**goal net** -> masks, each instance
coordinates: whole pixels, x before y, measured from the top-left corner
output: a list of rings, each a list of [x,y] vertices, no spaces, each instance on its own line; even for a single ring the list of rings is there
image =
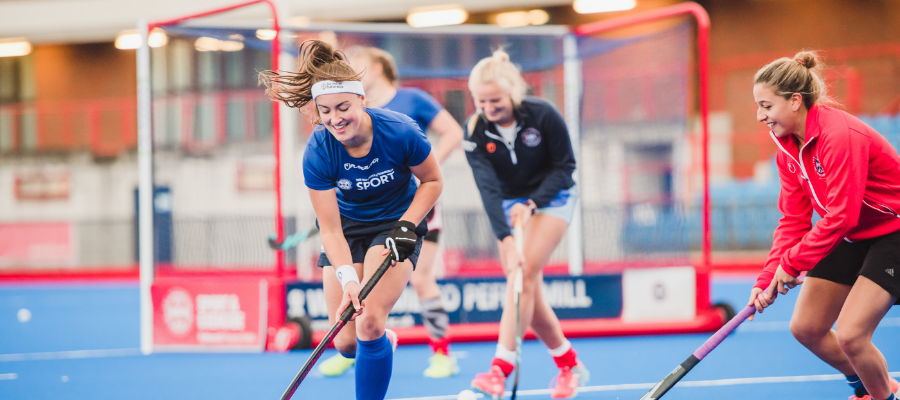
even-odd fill
[[[552,26],[509,29],[468,25],[422,30],[398,24],[341,24],[290,26],[279,31],[263,23],[193,18],[159,26],[154,32],[166,38],[166,45],[152,49],[148,62],[152,112],[153,262],[153,276],[218,276],[255,274],[269,280],[238,294],[241,304],[259,304],[259,335],[249,326],[230,336],[215,330],[200,337],[227,345],[246,339],[242,348],[257,348],[268,327],[276,327],[285,316],[283,307],[286,277],[314,283],[321,278],[321,269],[314,267],[322,244],[316,236],[280,253],[267,245],[270,236],[280,239],[315,227],[315,217],[303,182],[301,162],[306,141],[313,128],[304,114],[269,101],[257,81],[257,74],[280,59],[280,69],[295,70],[299,43],[316,37],[344,50],[356,45],[378,47],[391,53],[397,62],[400,86],[420,88],[432,95],[461,125],[475,110],[466,82],[474,64],[502,46],[521,69],[531,94],[552,102],[566,118],[578,164],[576,175],[580,198],[572,225],[545,267],[545,275],[595,275],[559,285],[557,303],[578,308],[591,305],[583,293],[589,278],[613,288],[609,304],[592,318],[618,315],[624,320],[692,319],[703,313],[704,323],[689,326],[712,326],[719,320],[710,316],[708,284],[704,269],[709,259],[705,122],[698,110],[698,83],[705,80],[695,27],[677,15],[673,18],[628,21],[612,28],[575,30]],[[500,270],[496,243],[463,151],[456,151],[442,166],[445,182],[442,200],[443,226],[436,275],[444,278],[498,275]],[[165,304],[176,304],[171,318],[191,312],[179,292],[182,281],[170,280],[154,287],[154,309],[163,309],[156,318],[170,325],[163,335],[178,336],[178,324],[169,324]],[[310,287],[304,301],[320,296],[320,289]],[[668,287],[685,289],[679,294],[666,293]],[[288,307],[302,299],[287,295]],[[591,318],[573,309],[572,318]],[[397,304],[419,304],[404,297]],[[434,144],[441,139],[428,133]]]

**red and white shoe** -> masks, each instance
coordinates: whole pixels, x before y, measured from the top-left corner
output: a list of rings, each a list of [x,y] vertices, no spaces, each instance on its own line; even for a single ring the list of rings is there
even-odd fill
[[[471,383],[472,390],[483,394],[487,397],[496,400],[501,399],[504,393],[506,377],[499,366],[492,365],[490,371],[486,373],[478,373],[475,378]]]
[[[890,378],[890,385],[892,393],[897,394],[900,390],[900,382],[893,378]],[[853,395],[848,398],[848,400],[872,400],[871,395],[865,395],[860,397],[857,395]]]
[[[574,368],[565,367],[560,369],[560,373],[551,381],[551,399],[570,399],[576,397],[578,387],[586,385],[589,380],[589,372],[580,361]]]

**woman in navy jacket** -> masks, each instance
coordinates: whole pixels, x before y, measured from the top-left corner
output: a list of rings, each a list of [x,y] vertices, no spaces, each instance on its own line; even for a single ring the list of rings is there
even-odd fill
[[[565,233],[573,214],[578,194],[572,175],[575,169],[575,161],[566,125],[557,109],[542,99],[525,97],[525,83],[519,71],[504,51],[498,50],[493,55],[480,61],[471,72],[468,84],[478,111],[467,122],[467,134],[463,146],[499,247],[501,261],[507,280],[507,298],[501,320],[499,340],[490,372],[478,374],[472,383],[472,388],[495,398],[502,396],[506,378],[515,368],[515,306],[512,281],[517,268],[523,268],[523,288],[520,314],[522,333],[529,325],[548,348],[560,370],[550,396],[555,399],[575,397],[577,386],[587,384],[588,374],[568,340],[564,336],[556,315],[543,297],[542,269]],[[524,254],[518,253],[511,231],[512,221],[520,220],[524,228]]]

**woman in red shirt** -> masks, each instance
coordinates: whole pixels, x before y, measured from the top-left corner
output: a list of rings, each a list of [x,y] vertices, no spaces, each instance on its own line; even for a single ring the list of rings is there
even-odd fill
[[[774,234],[773,246],[764,269],[751,292],[749,304],[755,304],[758,313],[773,303],[777,296],[803,283],[791,320],[791,330],[796,339],[821,359],[844,374],[855,393],[850,399],[893,400],[900,383],[888,377],[887,361],[871,341],[873,332],[900,294],[900,156],[883,136],[850,114],[827,106],[830,101],[826,94],[820,58],[813,52],[803,51],[790,58],[781,58],[760,69],[755,76],[753,92],[759,121],[768,125],[771,136],[778,146],[777,161],[781,186],[779,209],[783,215]],[[814,210],[823,218],[814,225],[810,222]],[[802,271],[808,271],[805,280],[797,279]],[[837,330],[831,329],[836,320]]]

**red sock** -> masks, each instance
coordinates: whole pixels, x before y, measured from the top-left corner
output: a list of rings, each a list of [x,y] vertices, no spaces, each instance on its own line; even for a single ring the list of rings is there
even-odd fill
[[[449,348],[450,342],[449,337],[445,336],[445,337],[438,339],[433,338],[429,338],[429,343],[432,349],[435,354],[440,353],[445,355],[449,355]]]
[[[512,373],[514,369],[514,365],[500,358],[494,357],[491,364],[500,367],[501,371],[503,372],[504,376],[508,376]]]
[[[567,367],[570,368],[574,368],[577,364],[577,354],[574,350],[574,348],[570,348],[567,352],[562,355],[557,357],[553,357],[556,363],[559,368],[563,368]]]

